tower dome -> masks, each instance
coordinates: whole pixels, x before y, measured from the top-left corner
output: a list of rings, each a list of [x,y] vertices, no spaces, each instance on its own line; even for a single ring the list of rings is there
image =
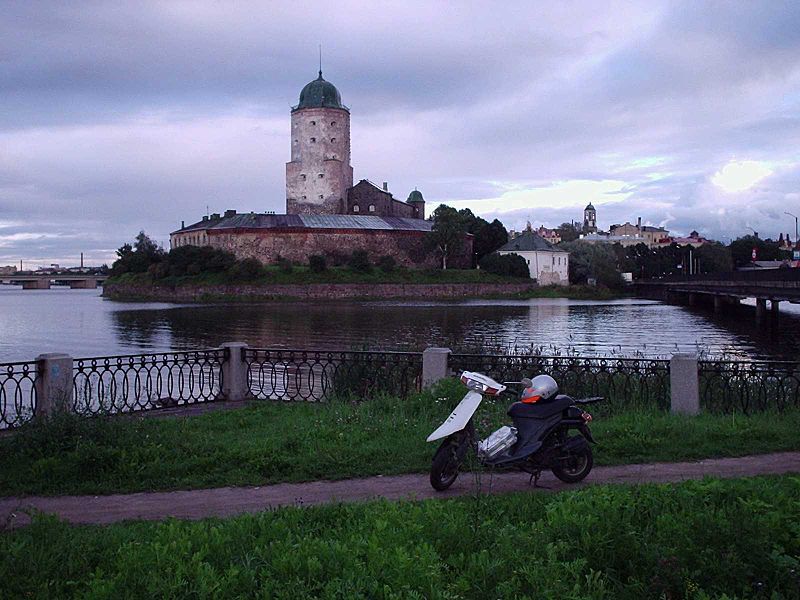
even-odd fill
[[[424,202],[424,199],[422,193],[415,189],[408,195],[407,203],[420,202]]]
[[[323,79],[321,69],[318,78],[310,82],[304,86],[300,93],[299,102],[297,106],[293,107],[293,111],[306,108],[333,108],[337,109],[348,110],[342,103],[340,93],[336,87],[331,83]]]

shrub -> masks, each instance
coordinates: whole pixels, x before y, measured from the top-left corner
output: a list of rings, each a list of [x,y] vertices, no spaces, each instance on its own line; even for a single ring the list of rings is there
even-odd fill
[[[237,261],[227,272],[230,278],[234,280],[245,281],[250,281],[260,277],[263,273],[263,268],[261,262],[254,258],[247,258],[240,261]]]
[[[281,272],[286,273],[291,273],[293,270],[293,265],[291,261],[286,258],[280,257],[277,262],[277,265]]]
[[[384,272],[388,273],[392,272],[396,269],[397,265],[395,258],[389,255],[383,255],[378,261],[378,267]]]
[[[325,256],[321,255],[311,255],[309,258],[309,268],[311,272],[317,273],[325,271],[327,267]]]
[[[489,273],[503,276],[520,277],[529,278],[530,274],[527,262],[522,256],[515,254],[501,255],[497,253],[493,253],[483,257],[480,261],[480,265],[481,269]]]
[[[363,250],[355,250],[351,255],[348,264],[351,270],[358,272],[366,273],[371,271],[371,265],[367,251]]]

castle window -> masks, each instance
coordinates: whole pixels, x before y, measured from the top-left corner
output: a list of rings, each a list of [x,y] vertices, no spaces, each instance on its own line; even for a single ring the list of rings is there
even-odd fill
[[[323,173],[319,173],[321,174],[318,174],[318,178],[324,178],[324,174]]]
[[[302,200],[306,200],[307,198],[304,194],[301,198]]]
[[[334,122],[333,120],[331,123],[331,126],[335,126],[336,124],[335,120]]]
[[[306,179],[306,174],[301,174],[300,176],[302,181],[305,181]]]
[[[375,206],[374,204],[370,204],[369,207],[369,212],[375,212]]]
[[[335,143],[336,142],[336,138],[331,138],[331,143]]]
[[[358,204],[354,204],[356,205],[353,205],[353,212],[357,213],[358,212],[360,211],[360,208]]]
[[[320,194],[318,197],[319,199],[323,199],[323,195]]]
[[[316,125],[316,121],[313,121],[313,120],[309,123],[313,126]]]

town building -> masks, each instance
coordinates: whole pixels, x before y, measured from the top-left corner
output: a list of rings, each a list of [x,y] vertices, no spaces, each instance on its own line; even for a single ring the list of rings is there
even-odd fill
[[[325,255],[336,265],[356,250],[366,250],[374,260],[391,255],[399,264],[410,267],[436,267],[440,258],[426,248],[425,239],[434,224],[425,219],[425,201],[421,191],[413,190],[405,201],[394,198],[385,182],[381,187],[364,178],[353,186],[353,168],[350,163],[350,109],[342,103],[339,89],[323,78],[321,70],[317,79],[310,82],[301,90],[298,104],[291,109],[291,159],[286,165],[286,213],[237,213],[236,209],[204,216],[201,220],[172,232],[170,236],[171,249],[188,245],[207,245],[229,251],[239,258],[255,258],[268,265],[282,258],[304,264],[311,255]],[[471,268],[473,236],[465,233],[465,242],[457,256],[448,258],[448,264],[457,268]]]
[[[538,235],[551,244],[557,244],[561,242],[561,235],[559,229],[550,229],[545,227],[541,225],[536,232]]]
[[[13,275],[17,273],[17,267],[12,265],[13,266],[0,266],[0,275]]]
[[[583,234],[591,234],[597,232],[596,210],[590,202],[586,207],[584,211],[584,218],[582,230]]]
[[[518,236],[510,240],[497,251],[502,255],[516,254],[525,259],[529,269],[530,277],[536,280],[541,285],[569,285],[569,253],[555,247],[532,230],[527,230]]]

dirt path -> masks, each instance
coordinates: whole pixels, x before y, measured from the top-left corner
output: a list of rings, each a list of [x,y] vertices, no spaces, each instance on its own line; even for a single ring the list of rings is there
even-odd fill
[[[404,499],[445,498],[474,493],[478,479],[473,474],[462,474],[450,490],[439,494],[430,487],[427,474],[405,475],[334,481],[322,481],[254,487],[221,488],[167,492],[151,492],[102,496],[81,496],[0,498],[0,525],[7,523],[12,527],[28,525],[30,518],[24,511],[32,509],[54,514],[71,523],[104,524],[128,520],[156,520],[172,517],[183,519],[199,519],[207,517],[223,517],[246,513],[253,513],[276,507],[314,505],[336,502],[351,502],[379,498],[394,500]],[[710,459],[694,462],[642,464],[595,468],[584,485],[605,483],[630,484],[653,482],[674,482],[711,476],[729,478],[771,474],[800,473],[800,452],[786,452],[734,458]],[[481,479],[481,491],[492,493],[533,490],[525,473],[506,473],[491,477],[485,473]],[[549,474],[544,474],[539,483],[553,491],[576,488],[559,481]]]

